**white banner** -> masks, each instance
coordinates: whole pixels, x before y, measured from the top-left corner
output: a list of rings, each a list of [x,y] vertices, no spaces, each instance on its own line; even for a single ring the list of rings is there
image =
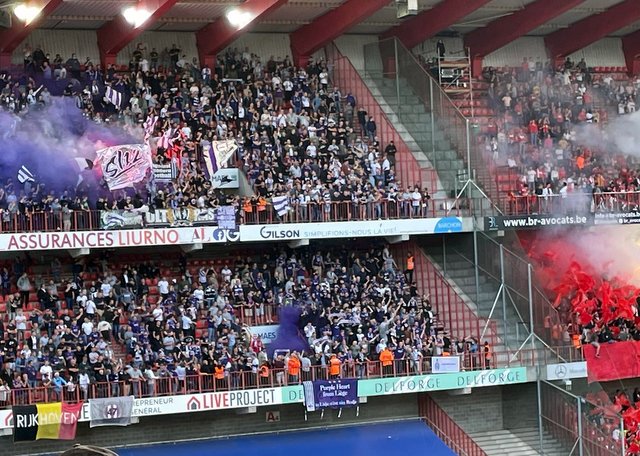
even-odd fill
[[[225,168],[230,158],[231,158],[238,148],[238,146],[235,140],[231,139],[232,140],[213,141],[212,146],[215,156],[218,168]]]
[[[114,229],[140,227],[144,225],[148,227],[161,227],[165,226],[178,227],[198,225],[214,225],[217,221],[217,210],[213,208],[204,208],[202,209],[181,207],[174,209],[158,209],[154,211],[141,212],[135,209],[131,211],[117,210],[101,211],[100,216],[101,229]]]
[[[97,151],[97,156],[101,166],[103,176],[108,186],[110,191],[128,187],[143,180],[152,164],[150,149],[148,145],[140,144],[135,145],[123,145],[110,147]]]
[[[157,229],[142,229],[111,231],[91,231],[64,233],[56,232],[10,234],[0,234],[0,251],[46,250],[63,249],[142,247],[170,245],[201,244],[235,242],[239,241],[239,232],[235,230],[221,229],[215,226],[169,228]]]
[[[248,327],[249,332],[253,335],[260,336],[263,344],[267,345],[273,342],[276,338],[278,333],[279,325],[265,325],[261,326],[252,326]]]
[[[473,222],[472,218],[447,217],[449,218],[440,218],[370,221],[335,222],[321,223],[308,223],[269,225],[240,225],[240,238],[242,242],[253,241],[313,239],[362,237],[389,236],[460,232],[468,232],[473,230]]]
[[[431,365],[432,363],[432,373],[455,373],[460,372],[460,357],[456,356],[436,357],[432,357]]]
[[[583,362],[574,362],[554,364],[549,364],[546,366],[547,376],[547,380],[561,380],[579,378],[585,378],[588,376],[587,369],[587,364],[584,360]]]
[[[239,170],[236,168],[223,168],[217,170],[211,179],[212,187],[216,189],[239,189]]]

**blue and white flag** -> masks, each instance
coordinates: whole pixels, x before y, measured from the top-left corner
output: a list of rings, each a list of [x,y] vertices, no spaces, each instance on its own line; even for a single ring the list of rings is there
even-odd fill
[[[131,420],[134,401],[134,396],[127,396],[123,397],[119,397],[92,399],[89,400],[90,419],[90,427],[105,426],[127,426],[131,424]]]
[[[303,384],[304,399],[304,403],[307,412],[312,412],[316,410],[315,403],[314,387],[312,381],[304,381]]]
[[[289,200],[288,196],[277,196],[272,198],[272,203],[274,208],[279,216],[283,216],[286,215],[290,208],[289,204]]]
[[[123,95],[119,92],[111,87],[112,86],[107,86],[106,88],[104,100],[114,105],[118,108],[120,108],[121,107]]]
[[[31,172],[27,167],[23,165],[19,170],[17,174],[17,178],[20,183],[23,184],[28,181],[29,182],[35,182],[34,176]]]
[[[156,123],[157,123],[158,117],[157,115],[149,115],[143,124],[144,132],[145,132],[144,139],[146,143],[153,133],[154,132]]]

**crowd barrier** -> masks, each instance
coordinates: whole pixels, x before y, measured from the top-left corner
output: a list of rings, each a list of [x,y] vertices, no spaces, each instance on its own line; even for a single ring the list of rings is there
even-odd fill
[[[502,198],[500,206],[505,209],[505,215],[520,215],[551,214],[558,215],[571,213],[576,214],[587,214],[592,213],[601,214],[635,212],[640,204],[640,192],[617,192],[587,193],[574,192],[563,196],[558,194],[549,196],[534,195],[520,196],[513,195]]]
[[[268,224],[384,220],[393,220],[453,216],[464,217],[474,213],[475,201],[467,199],[459,200],[453,206],[451,200],[441,199],[431,199],[416,207],[409,202],[401,202],[389,200],[361,203],[348,201],[344,202],[293,204],[285,215],[280,216],[271,204],[244,206],[238,210],[237,218],[240,224]],[[23,213],[0,212],[0,233],[71,231],[88,231],[104,229],[101,220],[103,210],[73,211],[66,220],[61,212],[42,211]],[[153,225],[145,223],[143,218],[143,224],[122,226],[121,228],[137,228],[145,226],[154,227],[169,226],[169,223]],[[477,204],[478,208],[482,208],[481,204]],[[201,225],[208,224],[204,221]],[[209,223],[215,225],[215,221]]]
[[[72,390],[64,386],[59,388],[47,386],[16,388],[0,397],[0,407],[51,402],[74,402],[85,399],[132,395],[139,398],[263,388],[280,387],[299,384],[304,381],[327,380],[333,378],[329,374],[329,366],[312,366],[308,371],[301,370],[299,376],[292,376],[287,369],[269,369],[267,376],[257,371],[225,371],[224,376],[218,377],[214,374],[201,373],[180,378],[176,376],[158,376],[154,379],[142,378],[135,380],[90,383],[85,389],[75,383]],[[369,361],[365,362],[345,361],[340,366],[339,378],[369,379],[399,377],[433,374],[432,358],[423,358],[416,362],[406,359],[392,361],[390,365],[384,365],[379,361]],[[476,371],[499,368],[535,366],[539,363],[550,363],[559,362],[556,354],[547,354],[544,359],[537,358],[535,352],[529,349],[517,351],[492,352],[489,358],[484,352],[466,353],[452,356],[459,356],[461,371]]]
[[[487,453],[477,444],[473,440],[428,394],[420,394],[418,403],[420,416],[425,422],[445,444],[459,455],[464,456],[487,456]]]

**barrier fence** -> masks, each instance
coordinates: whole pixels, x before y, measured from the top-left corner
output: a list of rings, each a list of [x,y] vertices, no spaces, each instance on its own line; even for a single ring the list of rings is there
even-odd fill
[[[484,450],[473,441],[473,440],[428,394],[420,394],[418,399],[419,415],[425,422],[444,443],[461,456],[487,456]]]
[[[251,371],[227,371],[221,376],[215,374],[201,373],[180,378],[174,373],[158,375],[153,379],[142,377],[136,380],[97,382],[91,383],[85,387],[75,384],[71,390],[68,386],[58,387],[46,386],[14,388],[0,396],[0,407],[62,401],[71,402],[93,398],[133,395],[138,398],[262,388],[269,388],[293,385],[309,380],[327,380],[331,378],[328,366],[314,365],[307,371],[302,370],[298,376],[292,376],[287,369],[269,369],[267,374]],[[347,360],[341,364],[339,378],[372,379],[434,374],[432,360],[429,356],[415,360],[404,359],[392,361],[389,365],[384,365],[379,361],[356,362]],[[493,353],[490,360],[481,352],[459,354],[460,360],[461,371],[468,372],[499,368],[535,366],[537,362],[546,363],[558,362],[554,354],[547,354],[547,358],[541,360],[527,350],[516,352],[509,351]]]
[[[542,381],[541,386],[541,414],[543,430],[565,445],[568,454],[583,454],[593,456],[606,456],[625,455],[621,418],[620,416],[614,415],[601,417],[593,413],[593,407],[581,398],[560,390],[557,386]],[[620,429],[620,434],[613,432]],[[617,439],[613,438],[614,434],[618,435]]]
[[[613,192],[587,193],[576,192],[566,194],[565,196],[557,194],[548,196],[534,195],[521,196],[515,195],[502,197],[499,205],[505,209],[505,215],[562,214],[585,214],[594,213],[598,214],[636,212],[640,203],[640,192]]]
[[[383,220],[394,220],[451,216],[463,217],[472,215],[476,204],[481,209],[481,205],[472,199],[461,200],[453,207],[448,199],[430,199],[422,202],[418,205],[413,205],[411,201],[402,201],[382,199],[378,201],[361,203],[349,201],[325,203],[293,203],[285,215],[280,216],[271,204],[245,206],[237,212],[237,217],[239,224],[267,224]],[[11,213],[5,212],[0,214],[0,233],[42,232],[63,231],[89,231],[103,229],[101,218],[104,211],[91,210],[87,211],[75,211],[65,220],[61,212],[42,211],[25,213]],[[168,227],[170,222],[147,225],[142,216],[142,223],[122,225],[118,228]],[[214,221],[198,223],[201,225],[218,224]]]

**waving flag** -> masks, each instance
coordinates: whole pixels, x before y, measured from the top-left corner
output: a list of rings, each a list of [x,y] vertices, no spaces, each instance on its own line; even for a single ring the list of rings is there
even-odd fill
[[[90,427],[103,426],[127,426],[131,424],[131,419],[134,400],[134,396],[127,396],[125,397],[102,398],[89,400],[90,408]]]
[[[108,186],[111,191],[127,187],[139,182],[143,180],[152,164],[150,149],[148,145],[137,144],[139,145],[125,145],[115,146],[99,150],[97,154],[102,170],[104,178]]]
[[[122,103],[122,99],[123,97],[122,93],[117,91],[110,86],[107,86],[106,88],[104,100],[114,105],[118,108],[120,108]]]
[[[156,123],[157,123],[158,117],[157,115],[152,115],[147,117],[147,118],[143,124],[144,131],[145,133],[144,138],[145,142],[147,142],[154,132]]]
[[[17,177],[18,181],[22,184],[23,184],[28,181],[33,182],[35,182],[34,176],[31,172],[27,167],[23,165],[18,172]]]
[[[284,216],[288,211],[290,207],[289,204],[289,200],[288,196],[277,196],[272,198],[273,207],[276,211],[279,216]]]
[[[202,153],[209,179],[212,179],[216,172],[220,168],[225,168],[229,160],[238,149],[238,146],[235,140],[225,140],[223,141],[212,141],[214,142],[204,141],[201,143]]]

